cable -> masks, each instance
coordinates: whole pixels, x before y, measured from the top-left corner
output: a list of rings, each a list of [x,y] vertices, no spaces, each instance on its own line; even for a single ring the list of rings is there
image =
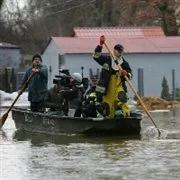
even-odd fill
[[[71,2],[73,2],[73,0],[67,0],[69,1],[59,3],[49,6],[43,6],[38,8],[42,9],[46,9],[54,7],[61,5],[63,5],[67,4]]]
[[[45,15],[45,17],[57,14],[62,13],[66,11],[69,11],[76,8],[83,6],[87,4],[90,4],[96,1],[97,0],[93,0],[87,3],[84,3],[74,6],[70,8],[65,9],[52,13],[48,13],[50,14]],[[69,0],[67,1],[62,3],[58,3],[51,6],[46,6],[40,7],[38,8],[43,10],[44,9],[55,7],[59,5],[63,5],[64,3],[64,5],[74,1],[75,0]],[[7,22],[7,21],[0,19],[0,22]],[[31,11],[33,10],[29,10],[27,11]]]
[[[69,1],[60,2],[62,3],[57,3],[53,5],[48,6],[48,5],[40,7],[36,7],[40,10],[44,10],[50,8],[57,7],[57,6],[69,4],[71,2],[75,2],[78,0],[67,0]],[[24,11],[28,12],[32,12],[32,10],[30,9],[26,10],[24,10]],[[6,3],[5,5],[7,5]],[[23,8],[22,10],[23,12]]]
[[[64,12],[69,11],[71,10],[85,5],[88,4],[94,3],[96,0],[93,0],[87,3],[84,3],[74,6],[70,8],[58,11],[53,13],[48,13],[50,14],[45,15],[45,17],[57,14]]]

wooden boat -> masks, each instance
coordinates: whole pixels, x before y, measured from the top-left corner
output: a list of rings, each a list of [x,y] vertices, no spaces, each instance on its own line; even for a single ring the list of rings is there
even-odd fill
[[[140,135],[141,127],[141,118],[142,120],[141,114],[133,113],[131,113],[131,117],[123,118],[119,119],[95,118],[85,118],[79,117],[81,118],[69,117],[64,117],[47,113],[32,112],[28,110],[19,108],[14,108],[12,111],[12,117],[15,123],[17,130],[21,130],[31,132],[43,133],[48,134],[52,134],[56,135],[64,133],[71,134],[97,134],[101,133],[107,135]]]

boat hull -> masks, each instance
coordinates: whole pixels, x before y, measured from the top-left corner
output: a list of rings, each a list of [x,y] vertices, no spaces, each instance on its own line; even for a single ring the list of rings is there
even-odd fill
[[[17,130],[22,130],[30,132],[34,132],[50,134],[54,134],[56,135],[64,133],[71,134],[92,134],[97,133],[121,135],[136,135],[140,134],[141,128],[141,117],[135,117],[123,118],[118,120],[110,119],[87,118],[62,117],[46,113],[35,113],[28,110],[25,110],[16,108],[12,110],[12,116],[16,126]]]

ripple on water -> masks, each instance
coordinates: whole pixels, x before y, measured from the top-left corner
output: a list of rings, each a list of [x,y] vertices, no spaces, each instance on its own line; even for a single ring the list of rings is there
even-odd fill
[[[173,118],[168,118],[172,116],[169,114],[158,113],[157,120],[158,127],[162,128],[161,132],[162,134],[161,138],[155,138],[159,135],[156,130],[149,121],[142,124],[143,129],[142,136],[142,140],[117,137],[93,137],[71,136],[54,136],[46,135],[45,137],[41,134],[25,136],[25,134],[18,138],[13,138],[13,134],[14,130],[10,124],[13,120],[7,121],[4,131],[0,131],[0,158],[1,172],[0,176],[2,180],[37,180],[41,179],[46,180],[68,180],[73,179],[77,180],[92,179],[108,179],[117,180],[122,179],[135,180],[139,179],[146,180],[152,179],[161,180],[167,180],[171,179],[176,180],[180,180],[180,168],[179,164],[180,160],[180,147],[178,130],[180,126],[178,115]]]

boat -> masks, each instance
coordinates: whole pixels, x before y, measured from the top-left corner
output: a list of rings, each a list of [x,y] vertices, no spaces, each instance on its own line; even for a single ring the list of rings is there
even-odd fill
[[[60,135],[64,133],[67,134],[94,134],[117,135],[140,135],[141,127],[141,122],[142,118],[141,114],[137,113],[131,113],[131,116],[126,118],[117,119],[101,118],[90,118],[61,116],[54,114],[46,112],[45,113],[33,112],[29,110],[20,108],[14,108],[12,111],[12,117],[15,123],[16,129],[19,131],[24,131],[36,133],[42,133],[56,135]]]

